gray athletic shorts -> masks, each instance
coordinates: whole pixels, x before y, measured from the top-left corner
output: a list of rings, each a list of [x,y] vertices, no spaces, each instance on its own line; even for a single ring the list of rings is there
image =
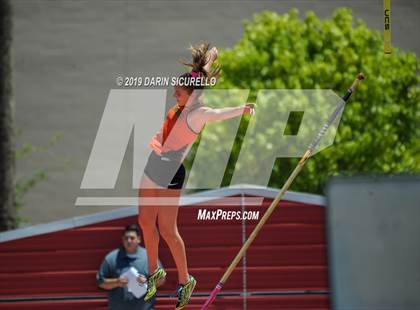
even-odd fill
[[[184,181],[186,172],[185,171],[184,164],[165,156],[163,153],[162,156],[157,155],[153,150],[148,158],[146,166],[144,172],[151,180],[160,186],[170,189],[181,189]]]

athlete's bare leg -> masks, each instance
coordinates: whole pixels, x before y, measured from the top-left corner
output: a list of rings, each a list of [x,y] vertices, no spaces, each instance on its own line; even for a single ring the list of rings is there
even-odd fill
[[[163,188],[156,184],[144,174],[143,175],[139,190],[139,212],[138,221],[142,231],[148,258],[148,267],[149,275],[153,273],[158,267],[158,257],[159,233],[156,224],[159,206],[151,205],[145,203],[146,197],[150,203],[151,198],[157,196],[157,191]]]
[[[168,244],[178,270],[178,279],[179,283],[184,284],[188,282],[188,275],[187,262],[184,242],[183,241],[178,231],[177,222],[177,218],[179,207],[179,198],[181,193],[181,189],[168,189],[161,192],[167,197],[171,197],[171,205],[165,206],[160,206],[158,209],[158,222],[160,234]]]

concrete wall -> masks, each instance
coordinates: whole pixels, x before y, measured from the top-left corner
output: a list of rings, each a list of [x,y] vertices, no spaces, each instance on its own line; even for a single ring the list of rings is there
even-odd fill
[[[328,242],[330,274],[330,286],[334,308],[338,310],[397,309],[411,310],[420,309],[420,177],[382,177],[378,178],[370,177],[361,177],[349,179],[333,179],[328,188],[328,203],[327,212]]]

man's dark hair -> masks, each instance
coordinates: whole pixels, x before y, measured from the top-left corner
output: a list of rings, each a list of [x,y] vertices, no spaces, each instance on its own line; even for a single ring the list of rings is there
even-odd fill
[[[136,236],[140,236],[140,230],[138,225],[136,224],[130,224],[126,226],[123,232],[123,235],[125,235],[125,233],[130,232],[134,232],[138,235]]]

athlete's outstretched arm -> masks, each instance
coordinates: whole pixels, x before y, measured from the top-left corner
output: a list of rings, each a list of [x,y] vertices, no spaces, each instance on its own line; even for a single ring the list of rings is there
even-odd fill
[[[242,115],[243,113],[251,115],[255,114],[255,104],[251,103],[241,106],[236,107],[216,108],[212,108],[206,107],[202,108],[202,113],[201,117],[206,123],[209,122],[230,119]]]
[[[230,119],[235,117],[240,116],[244,113],[246,114],[253,115],[256,107],[254,103],[249,103],[244,105],[236,107],[217,108],[203,107],[197,109],[188,115],[187,116],[187,121],[190,127],[196,132],[200,132],[204,125],[208,122]]]

